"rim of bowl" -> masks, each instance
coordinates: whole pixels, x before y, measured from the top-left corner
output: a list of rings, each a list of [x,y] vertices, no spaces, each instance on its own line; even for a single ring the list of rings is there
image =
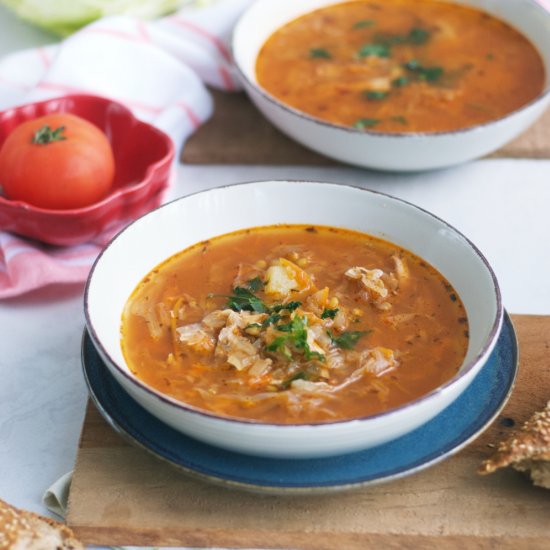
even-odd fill
[[[167,148],[164,155],[156,161],[148,165],[143,176],[139,181],[128,183],[110,192],[102,199],[84,207],[67,209],[51,209],[36,206],[24,201],[10,199],[0,194],[0,205],[10,206],[21,210],[60,217],[69,217],[78,216],[89,213],[125,196],[130,193],[141,188],[150,183],[151,176],[160,166],[174,157],[175,153],[174,144],[167,134],[154,126],[136,117],[129,108],[119,101],[102,96],[90,94],[71,94],[63,96],[16,106],[5,110],[0,113],[0,121],[5,113],[11,111],[25,110],[30,106],[38,106],[56,102],[63,102],[67,100],[89,100],[106,105],[115,105],[122,110],[131,122],[157,136]],[[62,111],[70,114],[72,111]]]
[[[94,344],[125,379],[154,398],[178,410],[229,423],[288,429],[312,427],[326,427],[349,423],[360,423],[394,415],[435,397],[456,384],[463,378],[490,352],[496,341],[501,328],[504,314],[500,289],[495,273],[486,258],[473,242],[447,222],[429,211],[406,200],[381,192],[349,184],[307,180],[262,180],[234,183],[199,191],[170,201],[134,220],[112,239],[96,258],[86,282],[84,297],[84,310],[87,329]],[[94,273],[104,254],[119,238],[123,234],[130,230],[134,224],[173,203],[183,201],[193,196],[241,186],[261,186],[265,184],[274,185],[279,183],[303,184],[312,186],[323,185],[349,188],[369,194],[381,196],[393,201],[404,204],[441,223],[465,241],[487,270],[491,278],[495,295],[496,313],[489,334],[477,355],[466,364],[462,364],[460,372],[442,385],[419,397],[390,410],[373,415],[325,422],[295,423],[280,423],[221,416],[209,411],[198,408],[161,393],[128,372],[129,368],[123,368],[114,360],[102,344],[96,333],[89,315],[89,293]]]
[[[235,46],[236,38],[240,33],[244,20],[255,7],[256,3],[252,3],[241,15],[235,26],[231,41],[231,51],[234,64],[240,77],[251,87],[266,100],[289,113],[305,120],[330,129],[361,135],[373,137],[401,139],[407,138],[418,139],[442,136],[451,136],[459,134],[472,133],[493,125],[507,120],[540,103],[550,95],[550,67],[546,67],[543,58],[546,80],[545,85],[541,93],[534,98],[518,108],[500,117],[476,125],[458,129],[429,132],[378,132],[368,129],[361,130],[353,127],[337,124],[314,117],[281,101],[267,91],[254,79],[250,79],[241,66],[240,61],[235,54]],[[550,11],[547,10],[535,0],[520,0],[531,4],[550,20]],[[303,15],[330,5],[343,3],[345,0],[332,0],[328,4],[304,13]],[[518,30],[533,46],[542,58],[539,49],[527,34]],[[476,9],[492,14],[492,13],[475,5]],[[292,18],[287,20],[285,25],[297,18]],[[505,22],[516,30],[511,23]],[[255,56],[255,62],[258,57],[259,51]],[[268,39],[270,35],[265,38],[264,43]]]

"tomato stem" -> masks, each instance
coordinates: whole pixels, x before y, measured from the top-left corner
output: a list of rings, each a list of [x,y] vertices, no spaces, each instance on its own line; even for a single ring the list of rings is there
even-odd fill
[[[38,129],[34,135],[31,143],[36,144],[47,144],[58,141],[67,140],[66,136],[63,136],[62,133],[65,129],[65,126],[61,126],[54,130],[51,129],[49,125],[46,125],[39,129]]]

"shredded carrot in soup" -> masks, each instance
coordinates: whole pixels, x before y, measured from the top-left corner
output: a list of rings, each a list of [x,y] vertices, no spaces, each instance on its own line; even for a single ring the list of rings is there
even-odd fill
[[[225,416],[281,423],[313,423],[369,416],[401,405],[426,393],[453,377],[464,359],[468,343],[468,322],[463,304],[451,285],[432,267],[413,254],[390,243],[364,234],[330,227],[289,225],[254,228],[226,235],[196,245],[168,259],[144,278],[127,302],[122,321],[122,349],[132,371],[147,384],[191,406]]]

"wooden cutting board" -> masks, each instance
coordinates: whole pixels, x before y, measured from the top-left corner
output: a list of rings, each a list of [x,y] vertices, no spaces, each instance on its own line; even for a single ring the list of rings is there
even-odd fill
[[[479,476],[476,471],[481,461],[491,453],[491,446],[510,433],[512,423],[518,426],[536,409],[542,409],[550,396],[550,317],[514,315],[513,319],[520,346],[520,370],[514,391],[502,414],[484,434],[457,455],[427,470],[397,481],[351,492],[321,496],[280,497],[247,493],[208,484],[188,477],[142,450],[129,445],[108,426],[92,405],[87,408],[70,495],[67,523],[84,543],[98,545],[137,545],[242,548],[273,548],[302,550],[427,549],[447,550],[464,548],[509,550],[526,549],[550,549],[550,491],[535,487],[522,475],[510,469],[485,477]]]
[[[188,139],[183,149],[181,158],[182,162],[189,164],[224,164],[297,165],[338,165],[337,161],[326,158],[300,145],[284,135],[262,116],[243,93],[231,93],[212,91],[215,104],[214,116]],[[530,128],[514,140],[489,156],[492,158],[530,158],[541,159],[550,158],[550,109]]]

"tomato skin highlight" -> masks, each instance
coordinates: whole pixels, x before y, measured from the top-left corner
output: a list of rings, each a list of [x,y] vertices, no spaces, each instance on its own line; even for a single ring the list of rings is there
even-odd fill
[[[104,198],[111,189],[115,173],[115,164],[112,149],[106,135],[93,124],[77,116],[66,113],[48,115],[22,123],[9,134],[0,150],[0,184],[6,197],[12,200],[23,201],[35,206],[47,209],[73,209],[88,206]],[[64,127],[61,133],[62,139],[45,143],[32,143],[35,133],[48,125],[53,130]]]

